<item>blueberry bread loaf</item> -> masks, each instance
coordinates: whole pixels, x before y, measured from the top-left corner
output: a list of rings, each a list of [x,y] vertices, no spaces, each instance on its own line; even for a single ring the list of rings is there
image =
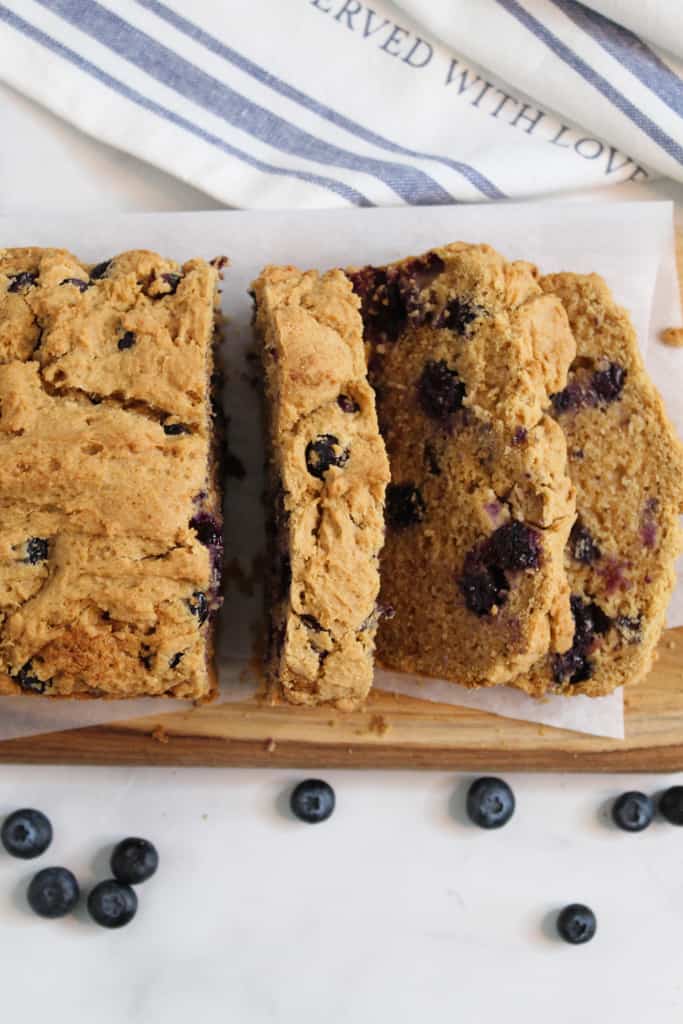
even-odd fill
[[[575,348],[562,302],[542,292],[528,264],[508,263],[488,246],[458,243],[391,265],[348,272],[361,302],[371,382],[376,391],[380,427],[389,455],[392,481],[386,495],[387,536],[381,560],[381,602],[396,613],[379,624],[378,657],[388,667],[445,678],[471,687],[504,683],[531,667],[547,650],[564,651],[571,643],[572,624],[563,553],[574,518],[574,497],[566,466],[566,444],[560,427],[544,413],[550,394],[563,388]]]
[[[0,694],[28,692],[54,696],[123,697],[163,694],[187,698],[208,698],[216,686],[213,659],[214,614],[220,602],[221,508],[217,462],[219,421],[212,397],[217,384],[213,354],[217,269],[199,259],[180,266],[148,251],[131,251],[92,267],[63,249],[0,249]]]
[[[544,658],[528,676],[514,682],[535,696],[550,692],[599,696],[623,683],[639,681],[650,668],[675,579],[674,564],[681,547],[679,514],[683,509],[683,451],[666,416],[661,400],[644,368],[628,313],[616,306],[602,278],[564,273],[541,278],[543,292],[557,294],[566,308],[578,348],[566,387],[552,396],[553,413],[567,439],[570,472],[577,494],[577,518],[565,553],[574,622],[573,642],[568,651]]]
[[[303,273],[291,267],[268,267],[254,284],[256,328],[260,339],[264,372],[271,517],[271,574],[268,597],[270,620],[268,668],[274,692],[297,704],[329,703],[347,711],[358,705],[371,689],[379,585],[378,556],[383,540],[383,506],[389,466],[378,430],[373,393],[367,382],[358,300],[343,272]]]

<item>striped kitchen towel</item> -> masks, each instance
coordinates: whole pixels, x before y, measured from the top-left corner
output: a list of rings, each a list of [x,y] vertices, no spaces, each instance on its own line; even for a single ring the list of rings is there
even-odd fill
[[[277,208],[448,203],[519,197],[657,176],[683,179],[683,2],[648,0],[401,0],[149,0],[0,0],[0,78],[93,136],[148,161],[233,206]]]

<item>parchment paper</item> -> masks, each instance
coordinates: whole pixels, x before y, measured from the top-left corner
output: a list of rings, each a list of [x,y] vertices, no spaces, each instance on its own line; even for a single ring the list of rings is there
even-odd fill
[[[224,399],[230,423],[230,448],[243,462],[247,472],[244,480],[227,480],[226,531],[227,584],[219,647],[221,701],[240,700],[254,691],[253,646],[261,612],[259,555],[263,552],[262,465],[258,393],[253,389],[253,368],[245,358],[251,343],[249,284],[266,263],[289,263],[322,269],[362,262],[380,263],[455,240],[491,243],[510,258],[524,258],[538,263],[544,272],[567,270],[601,273],[632,316],[651,371],[666,399],[670,414],[683,432],[683,401],[678,388],[683,372],[683,353],[667,349],[655,339],[660,328],[681,322],[674,258],[672,207],[669,203],[598,203],[593,202],[328,211],[187,213],[90,216],[86,219],[48,217],[0,218],[0,245],[49,245],[69,248],[86,261],[98,262],[128,248],[151,248],[181,261],[193,256],[229,255],[231,262],[223,283],[223,312],[228,319],[223,356],[228,375]],[[621,691],[601,699],[549,697],[539,703],[507,687],[475,692],[441,681],[422,681],[399,673],[377,672],[376,686],[429,700],[484,709],[497,714],[604,736],[623,738],[623,703]],[[56,701],[22,698],[0,698],[0,739],[159,714],[188,706],[165,698],[127,701]],[[670,610],[669,625],[683,624],[683,592],[679,586]]]

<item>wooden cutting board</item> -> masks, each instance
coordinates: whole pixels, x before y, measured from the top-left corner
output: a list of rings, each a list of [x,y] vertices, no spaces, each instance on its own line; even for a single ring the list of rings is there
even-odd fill
[[[345,715],[326,709],[275,708],[257,700],[197,708],[109,725],[0,742],[0,763],[197,765],[296,767],[314,769],[330,767],[553,771],[670,772],[683,770],[683,627],[664,633],[654,669],[644,682],[625,692],[625,740],[610,740],[504,718],[471,709],[434,704],[393,694],[373,692],[365,711]],[[683,283],[683,233],[677,232],[678,277]]]
[[[383,692],[374,692],[365,711],[346,715],[325,709],[271,707],[256,701],[209,706],[107,726],[50,734],[0,743],[0,762],[80,764],[119,764],[253,766],[286,766],[313,769],[336,767],[575,771],[683,771],[683,628],[666,632],[655,669],[645,682],[626,692],[626,740],[603,739],[499,717],[469,709],[433,704]]]

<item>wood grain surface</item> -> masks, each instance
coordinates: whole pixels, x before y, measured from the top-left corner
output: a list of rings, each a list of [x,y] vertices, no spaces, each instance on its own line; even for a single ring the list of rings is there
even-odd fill
[[[315,769],[328,767],[548,771],[670,772],[683,770],[683,632],[682,628],[664,633],[654,669],[644,682],[625,691],[626,738],[622,741],[583,735],[536,724],[507,719],[471,709],[433,704],[393,694],[373,692],[365,711],[345,715],[326,709],[273,707],[256,700],[197,708],[112,725],[35,736],[0,743],[0,763],[193,765],[297,767]],[[678,275],[683,282],[683,232],[677,231]]]
[[[255,700],[204,707],[107,726],[19,739],[0,744],[0,761],[32,763],[284,766],[307,768],[344,767],[586,771],[683,771],[683,628],[666,632],[662,640],[656,667],[645,682],[626,692],[626,740],[603,739],[499,717],[469,709],[435,704],[375,691],[365,710],[350,715],[323,709],[273,707]]]

